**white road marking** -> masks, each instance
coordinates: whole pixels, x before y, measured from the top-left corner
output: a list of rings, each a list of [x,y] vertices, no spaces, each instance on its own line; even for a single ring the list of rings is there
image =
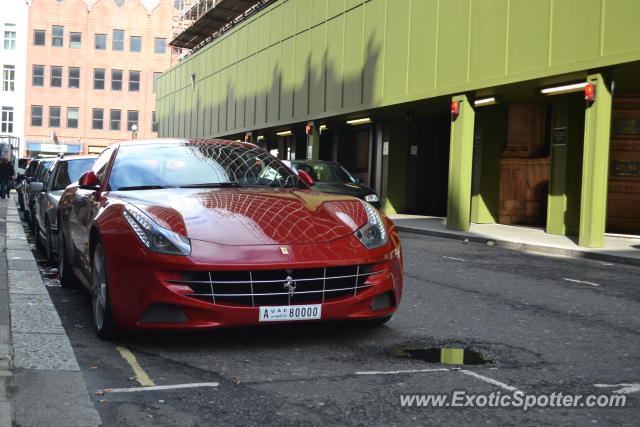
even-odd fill
[[[576,283],[587,284],[593,286],[599,287],[600,285],[596,283],[585,281],[578,280],[574,279],[566,278],[561,279],[563,280]]]
[[[458,371],[468,375],[474,377],[490,384],[495,385],[508,391],[514,392],[519,390],[518,388],[514,387],[493,379],[476,373],[472,371],[462,369],[462,370]]]
[[[620,389],[612,391],[613,393],[622,394],[628,394],[638,392],[640,391],[640,383],[623,383],[619,384],[594,384],[595,387],[604,388],[610,388],[621,387]]]
[[[357,375],[386,375],[403,374],[415,373],[438,372],[443,372],[450,371],[450,369],[444,368],[435,368],[433,369],[426,369],[408,370],[386,371],[361,371],[354,373]]]
[[[463,259],[454,257],[447,256],[443,256],[443,258],[445,258],[453,260],[465,262],[467,260]]]
[[[149,391],[168,390],[189,388],[208,387],[215,387],[219,386],[219,382],[212,382],[208,383],[192,383],[186,384],[168,385],[158,386],[136,387],[126,388],[104,389],[104,393],[117,393],[130,392]]]

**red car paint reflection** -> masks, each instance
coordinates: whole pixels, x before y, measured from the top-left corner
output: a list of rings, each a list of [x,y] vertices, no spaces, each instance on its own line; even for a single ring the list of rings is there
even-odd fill
[[[397,232],[391,221],[367,203],[354,198],[314,192],[288,168],[264,150],[251,144],[216,140],[153,140],[125,142],[113,145],[100,155],[93,168],[62,195],[59,223],[60,276],[63,287],[82,285],[90,292],[95,328],[101,338],[113,338],[120,329],[163,329],[210,328],[256,324],[273,320],[269,313],[283,312],[278,321],[364,320],[383,324],[397,309],[401,299],[403,278],[401,247]]]

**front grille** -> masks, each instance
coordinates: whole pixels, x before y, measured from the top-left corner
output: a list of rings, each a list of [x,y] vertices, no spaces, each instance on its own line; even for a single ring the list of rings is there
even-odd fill
[[[382,272],[382,267],[374,272],[374,264],[353,266],[306,269],[234,271],[182,272],[183,280],[166,280],[171,283],[187,285],[195,292],[184,295],[200,300],[216,304],[251,306],[306,304],[319,303],[355,295],[374,285],[366,283],[369,276]],[[292,293],[288,290],[295,285]]]

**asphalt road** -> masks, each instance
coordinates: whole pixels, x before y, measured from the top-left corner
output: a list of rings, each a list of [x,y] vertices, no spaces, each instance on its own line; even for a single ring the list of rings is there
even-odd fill
[[[616,264],[536,255],[474,243],[402,233],[405,262],[405,296],[398,314],[385,326],[375,327],[346,324],[298,324],[181,334],[129,334],[116,344],[98,340],[92,330],[88,298],[84,292],[65,290],[50,282],[49,290],[73,346],[90,393],[106,426],[284,425],[386,425],[503,423],[584,425],[591,424],[637,425],[640,391],[629,391],[625,408],[477,408],[402,407],[399,400],[402,394],[469,392],[510,394],[516,389],[524,393],[607,394],[624,387],[617,384],[640,384],[640,268]],[[452,366],[400,356],[403,349],[448,346],[477,350],[495,363],[475,366]],[[123,392],[116,389],[138,387],[140,383],[171,386],[196,383],[219,383],[215,386],[149,391]]]

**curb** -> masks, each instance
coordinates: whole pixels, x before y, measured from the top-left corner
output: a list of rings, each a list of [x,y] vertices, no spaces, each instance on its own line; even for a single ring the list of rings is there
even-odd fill
[[[42,278],[26,236],[15,198],[6,202],[5,256],[7,267],[7,290],[10,319],[9,340],[11,344],[12,373],[9,399],[15,424],[25,426],[52,425],[81,426],[98,426],[102,421],[91,400],[74,352],[60,318]]]
[[[443,231],[427,230],[400,226],[396,225],[396,229],[401,232],[447,238],[457,240],[467,240],[471,242],[486,244],[488,242],[492,242],[497,246],[503,247],[509,249],[530,252],[564,256],[574,258],[595,260],[636,266],[640,266],[640,259],[595,252],[561,248],[541,245],[488,238]]]

